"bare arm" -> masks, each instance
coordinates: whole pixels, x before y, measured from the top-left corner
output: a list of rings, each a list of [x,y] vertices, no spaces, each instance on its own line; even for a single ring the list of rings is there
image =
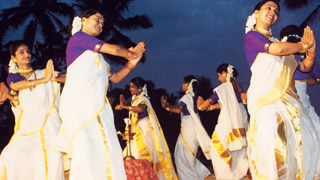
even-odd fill
[[[303,37],[299,43],[281,42],[275,42],[270,45],[269,50],[269,54],[276,55],[287,55],[294,54],[300,52],[305,52],[314,45],[314,37],[313,32],[310,27],[306,27],[304,30],[304,34]]]
[[[100,52],[109,54],[122,57],[129,60],[133,60],[141,57],[143,53],[142,51],[142,53],[130,50],[130,49],[123,48],[122,46],[111,44],[106,43],[101,47]],[[137,46],[140,44],[143,44],[144,46],[144,42],[139,42]]]
[[[120,98],[120,104],[115,107],[116,110],[121,110],[125,109],[131,111],[139,113],[145,112],[146,111],[146,107],[141,105],[136,106],[132,106],[128,105],[128,104],[125,100],[124,96],[121,93]]]
[[[50,60],[47,62],[47,66],[46,66],[44,78],[37,79],[31,80],[25,80],[16,82],[11,84],[10,87],[12,89],[16,91],[22,90],[28,88],[32,88],[36,86],[37,85],[49,82],[54,76],[54,69],[52,60]]]
[[[63,75],[56,77],[55,76],[55,81],[59,82],[60,83],[65,83],[66,79],[66,74],[63,74]]]
[[[307,85],[316,85],[320,84],[320,79],[315,80],[314,78],[310,77],[309,78],[307,82]]]
[[[131,48],[133,52],[135,52],[140,55],[138,59],[131,61],[130,61],[120,70],[114,73],[114,75],[110,78],[110,82],[111,81],[115,83],[118,83],[131,72],[131,70],[135,68],[136,65],[140,60],[145,50],[145,44],[143,43],[138,43],[138,44],[135,48]]]
[[[176,113],[179,114],[182,112],[182,108],[179,106],[174,105],[170,105],[167,101],[167,96],[163,96],[162,94],[161,99],[161,104],[163,108],[170,112]]]

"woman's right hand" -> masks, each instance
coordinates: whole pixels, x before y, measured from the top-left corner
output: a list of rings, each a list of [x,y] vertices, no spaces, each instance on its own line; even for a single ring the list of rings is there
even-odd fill
[[[51,80],[54,80],[55,77],[54,72],[54,67],[52,59],[48,60],[48,61],[46,65],[45,71],[44,78],[47,82]]]
[[[200,95],[197,100],[197,107],[200,108],[204,102],[204,100]]]
[[[143,42],[139,42],[133,49],[132,47],[127,50],[131,51],[135,53],[131,55],[128,59],[132,65],[136,65],[140,60],[142,58],[143,54],[144,53],[146,49],[145,48],[145,43]]]
[[[314,44],[315,39],[314,36],[312,29],[308,26],[305,29],[304,27],[304,32],[303,36],[301,40],[301,43],[308,45],[308,48],[312,48]]]
[[[167,96],[162,95],[161,98],[161,102],[162,108],[166,108],[168,106],[167,97]]]
[[[119,101],[120,101],[120,105],[119,103],[121,109],[123,109],[123,108],[126,104],[125,103],[125,99],[123,94],[120,94]]]

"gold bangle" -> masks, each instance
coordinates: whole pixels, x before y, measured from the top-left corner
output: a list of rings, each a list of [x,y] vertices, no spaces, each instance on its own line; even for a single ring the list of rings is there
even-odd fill
[[[13,101],[19,101],[19,97],[16,95],[15,97],[14,95]]]
[[[164,108],[168,111],[170,110],[170,107],[168,107]]]
[[[132,111],[132,107],[130,105],[129,107],[129,111]]]
[[[16,91],[12,90],[11,89],[10,94],[14,96],[17,95]]]
[[[28,81],[28,85],[29,87],[33,87],[34,85],[33,81],[29,80]]]
[[[297,42],[301,44],[302,44],[303,48],[303,50],[307,50],[308,49],[308,45],[301,42]]]

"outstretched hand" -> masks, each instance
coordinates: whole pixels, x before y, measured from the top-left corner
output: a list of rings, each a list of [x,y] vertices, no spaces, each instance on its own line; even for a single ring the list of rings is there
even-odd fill
[[[9,95],[10,97],[10,93],[8,88],[3,81],[2,83],[1,81],[0,86],[0,104],[2,104],[8,97]]]
[[[124,107],[126,103],[125,104],[125,99],[123,94],[121,94],[119,98],[120,104],[120,108],[123,109],[123,107]]]
[[[132,47],[128,49],[133,52],[134,52],[134,55],[128,59],[132,65],[136,65],[140,60],[142,58],[143,54],[144,53],[146,49],[145,48],[145,43],[143,42],[139,42],[134,48]]]
[[[303,36],[301,40],[302,43],[308,45],[308,48],[313,48],[313,47],[315,40],[314,34],[312,30],[308,25],[305,29],[304,27],[304,32]]]
[[[204,100],[200,95],[197,100],[197,105],[198,109],[201,107],[204,102]]]
[[[45,77],[45,80],[49,81],[53,81],[55,80],[54,67],[52,59],[48,60],[48,61],[46,65],[44,79]]]

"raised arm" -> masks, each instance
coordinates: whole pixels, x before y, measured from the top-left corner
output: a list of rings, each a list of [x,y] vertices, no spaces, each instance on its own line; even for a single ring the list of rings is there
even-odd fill
[[[144,42],[139,42],[136,47],[129,49],[131,50],[137,54],[138,54],[138,59],[132,60],[131,60],[121,69],[113,74],[114,75],[110,78],[110,82],[111,81],[115,83],[118,83],[132,71],[140,60],[145,50],[145,46]]]
[[[289,55],[294,54],[300,52],[306,52],[310,47],[311,49],[314,43],[314,37],[313,32],[310,27],[307,26],[304,30],[304,34],[302,40],[301,38],[301,42],[296,43],[286,42],[275,42],[270,44],[269,50],[269,54],[276,55]]]
[[[170,105],[167,101],[167,96],[162,95],[160,100],[161,102],[162,107],[168,111],[171,112],[179,114],[182,112],[182,107],[175,105]]]
[[[44,78],[37,79],[31,80],[24,80],[12,83],[9,87],[15,91],[19,91],[28,88],[33,88],[37,85],[41,84],[46,83],[53,79],[54,73],[53,61],[51,59],[49,60],[48,61],[46,66]]]

